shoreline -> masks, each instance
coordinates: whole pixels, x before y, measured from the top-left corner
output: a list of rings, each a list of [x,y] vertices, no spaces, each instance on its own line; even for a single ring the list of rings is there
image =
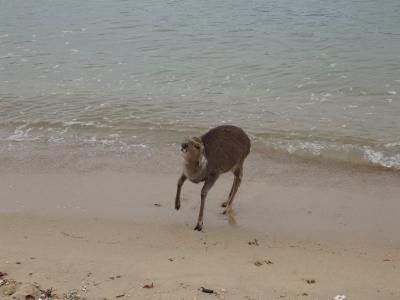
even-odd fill
[[[129,161],[129,157],[139,160],[151,158],[157,160],[179,158],[179,144],[184,138],[206,132],[210,128],[199,128],[191,127],[179,130],[172,130],[161,126],[150,129],[146,127],[129,130],[125,128],[96,128],[106,132],[98,132],[89,126],[84,126],[75,132],[70,132],[67,126],[59,132],[50,126],[47,131],[45,126],[39,128],[56,136],[48,136],[44,133],[33,135],[28,124],[22,130],[17,127],[15,137],[0,136],[0,163],[5,166],[10,162],[30,162],[38,157],[45,163],[50,162],[48,166],[65,164],[72,159],[78,159],[82,161],[99,158],[110,160],[123,156],[125,161]],[[379,142],[367,139],[354,138],[353,142],[349,137],[328,137],[324,135],[314,137],[303,134],[299,139],[296,134],[289,132],[283,132],[277,136],[275,132],[261,134],[248,131],[252,141],[251,155],[261,161],[289,163],[293,165],[306,164],[316,167],[377,172],[392,172],[400,175],[399,154],[399,144],[395,139],[378,146]],[[54,152],[61,152],[70,159],[64,159]],[[11,163],[10,170],[14,168],[16,164]],[[61,133],[68,133],[67,137],[63,137]]]
[[[134,146],[125,144],[121,147],[103,144],[71,144],[31,141],[8,142],[0,140],[0,173],[22,173],[73,172],[89,172],[107,170],[122,172],[136,170],[148,172],[168,174],[172,171],[179,172],[182,163],[179,148],[179,142],[183,139],[182,135],[166,140],[145,140]],[[248,174],[257,178],[266,178],[271,177],[268,168],[284,169],[285,173],[296,172],[300,169],[304,170],[311,169],[313,173],[318,172],[325,173],[332,172],[352,173],[356,175],[369,173],[382,177],[400,177],[400,170],[383,166],[370,162],[350,161],[315,155],[305,155],[288,152],[276,149],[266,149],[261,145],[253,142],[251,152],[246,161],[246,165],[251,165],[247,168],[252,171]]]
[[[304,173],[288,175],[285,182],[281,182],[281,174],[273,180],[258,179],[246,174],[246,167],[244,179],[233,205],[233,213],[229,218],[221,214],[223,210],[220,206],[231,188],[232,182],[232,174],[224,174],[211,190],[205,206],[205,228],[232,227],[264,232],[291,233],[302,235],[331,236],[340,239],[352,239],[400,242],[400,238],[397,234],[400,223],[398,203],[400,188],[397,184],[397,177],[376,177],[369,174],[357,176],[353,173],[347,174],[327,173]],[[198,213],[201,184],[184,183],[182,194],[182,209],[176,212],[173,206],[179,172],[167,174],[144,171],[132,171],[120,172],[99,170],[88,172],[57,172],[22,174],[0,174],[0,188],[3,200],[0,213],[11,213],[50,216],[65,216],[94,217],[178,225],[194,225]]]

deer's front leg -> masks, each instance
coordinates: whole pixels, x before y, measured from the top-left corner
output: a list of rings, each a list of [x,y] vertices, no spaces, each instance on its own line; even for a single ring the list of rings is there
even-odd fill
[[[175,201],[175,209],[178,210],[180,209],[180,195],[182,186],[186,179],[186,176],[183,174],[182,174],[179,179],[177,185],[177,191]]]
[[[201,231],[202,230],[203,222],[203,213],[205,204],[205,200],[208,192],[214,184],[218,177],[218,175],[213,175],[208,177],[207,178],[201,192],[201,204],[199,213],[198,220],[196,227],[195,226],[194,230]]]

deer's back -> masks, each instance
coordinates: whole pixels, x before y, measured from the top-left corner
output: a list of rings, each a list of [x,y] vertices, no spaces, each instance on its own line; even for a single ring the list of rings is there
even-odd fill
[[[244,131],[238,127],[230,125],[223,125],[212,129],[203,135],[201,138],[205,148],[206,157],[208,161],[208,165],[207,169],[212,172],[215,171],[222,173],[226,172],[230,170],[246,158],[250,151],[250,140]]]

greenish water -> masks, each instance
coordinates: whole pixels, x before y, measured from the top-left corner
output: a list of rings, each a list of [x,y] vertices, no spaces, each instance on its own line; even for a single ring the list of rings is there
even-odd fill
[[[212,126],[229,123],[241,126],[251,135],[255,150],[262,152],[275,151],[295,155],[400,169],[400,1],[336,1],[319,0],[285,1],[74,1],[24,1],[0,0],[0,153],[14,152],[33,144],[76,145],[85,149],[100,147],[119,152],[149,151],[178,143],[185,135],[200,134]]]

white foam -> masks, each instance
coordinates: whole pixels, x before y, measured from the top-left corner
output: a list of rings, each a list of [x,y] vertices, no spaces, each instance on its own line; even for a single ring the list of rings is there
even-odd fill
[[[400,147],[400,142],[394,142],[390,143],[386,143],[385,146],[384,144],[385,148],[391,148]]]
[[[24,129],[27,125],[27,123],[16,128],[13,135],[11,135],[5,140],[14,141],[31,141],[36,140],[39,138],[32,137],[29,133],[32,129],[33,128],[28,128],[24,130]]]
[[[102,144],[104,146],[110,146],[114,144],[115,142],[115,140],[109,139],[103,139],[99,140],[100,144]]]
[[[66,140],[62,137],[50,136],[48,140],[48,142],[56,143],[58,144],[63,142]]]
[[[400,149],[400,142],[387,143],[383,146],[388,150],[379,150],[372,147],[350,144],[322,143],[318,142],[294,140],[290,141],[276,140],[266,144],[268,144],[276,149],[284,150],[291,154],[301,155],[306,154],[328,158],[335,158],[346,161],[355,159],[355,162],[368,162],[378,166],[400,170],[400,155],[398,148]]]
[[[83,138],[83,142],[91,144],[96,143],[97,139],[96,136],[93,136],[89,138]]]
[[[369,161],[377,165],[383,166],[389,168],[391,168],[400,169],[400,154],[398,154],[390,156],[386,156],[383,152],[374,150],[369,147],[364,147],[364,158]]]
[[[131,144],[128,146],[135,148],[149,148],[149,146],[145,144],[141,143],[139,144]]]
[[[86,126],[93,126],[95,125],[94,122],[90,121],[91,122],[85,122],[73,120],[71,121],[64,121],[63,124],[65,126],[79,125]]]

